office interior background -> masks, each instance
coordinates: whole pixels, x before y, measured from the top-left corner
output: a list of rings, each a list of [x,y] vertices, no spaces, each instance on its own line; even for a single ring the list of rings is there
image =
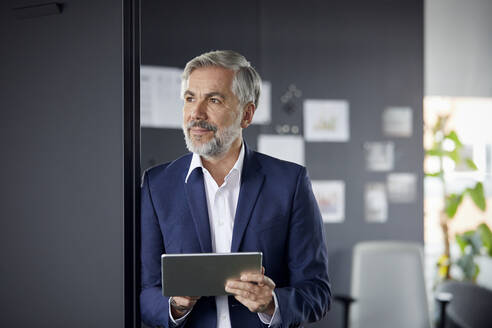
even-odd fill
[[[433,298],[443,267],[444,239],[440,214],[445,203],[443,188],[455,195],[482,182],[485,204],[491,196],[492,136],[488,123],[492,114],[492,21],[492,2],[487,0],[321,1],[251,1],[247,5],[226,1],[66,1],[59,5],[27,0],[1,3],[1,121],[2,181],[0,245],[2,264],[0,326],[138,327],[138,186],[143,170],[187,153],[181,129],[165,120],[139,115],[140,106],[149,114],[149,80],[139,78],[138,62],[143,72],[182,69],[188,60],[208,50],[233,49],[246,56],[267,84],[269,116],[244,130],[245,141],[252,149],[270,151],[267,140],[282,140],[298,150],[293,156],[307,167],[311,179],[318,184],[320,206],[327,214],[325,227],[333,292],[351,295],[353,248],[364,241],[412,242],[425,246],[425,279],[430,317],[436,313]],[[463,234],[485,223],[492,228],[492,214],[489,206],[482,210],[476,205],[477,193],[467,192],[447,225],[451,250],[450,276],[457,280],[467,280],[463,258],[479,265],[480,273],[471,272],[473,283],[491,290],[491,257],[482,254],[488,243],[475,240],[466,248]],[[306,107],[314,99],[336,107],[346,124],[340,136],[317,140],[310,130]],[[448,115],[446,133],[457,131],[461,157],[473,160],[473,166],[455,163],[450,155],[441,160],[425,149],[433,149],[432,128],[441,115]],[[308,327],[342,327],[343,307],[335,302],[325,319]],[[451,154],[457,145],[450,137],[443,150]],[[464,256],[478,245],[478,254]],[[388,122],[402,124],[396,132]],[[442,176],[425,176],[441,170]],[[323,201],[323,185],[329,189]],[[402,287],[409,277],[401,276]]]

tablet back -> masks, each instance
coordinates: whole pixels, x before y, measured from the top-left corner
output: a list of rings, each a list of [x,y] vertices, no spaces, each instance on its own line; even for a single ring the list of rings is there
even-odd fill
[[[225,288],[226,281],[229,279],[239,279],[242,272],[261,272],[262,253],[258,252],[250,253],[208,253],[186,254],[163,254],[161,258],[162,268],[162,291],[164,296],[213,296],[226,295]]]

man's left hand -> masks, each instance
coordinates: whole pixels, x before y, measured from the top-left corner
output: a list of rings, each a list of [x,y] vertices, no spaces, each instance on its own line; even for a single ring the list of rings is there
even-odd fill
[[[229,280],[226,285],[226,292],[233,294],[235,298],[252,312],[264,313],[271,316],[274,314],[275,306],[272,293],[275,287],[275,283],[270,278],[259,272],[253,273],[245,273],[241,275],[240,280]]]

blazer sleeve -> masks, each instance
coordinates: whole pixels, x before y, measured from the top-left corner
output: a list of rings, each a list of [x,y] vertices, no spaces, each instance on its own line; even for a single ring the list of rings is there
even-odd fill
[[[164,252],[164,244],[157,217],[153,205],[149,187],[149,182],[148,173],[144,173],[141,191],[141,279],[140,302],[140,308],[142,320],[146,325],[153,327],[169,327],[169,307],[168,298],[162,295],[161,270],[161,256]]]
[[[305,322],[312,322],[320,320],[330,308],[331,302],[331,289],[328,274],[328,256],[325,241],[324,228],[318,206],[311,188],[311,183],[307,175],[306,169],[302,167],[299,173],[292,207],[288,237],[287,256],[289,275],[289,286],[275,289],[278,299],[283,327],[296,327]]]

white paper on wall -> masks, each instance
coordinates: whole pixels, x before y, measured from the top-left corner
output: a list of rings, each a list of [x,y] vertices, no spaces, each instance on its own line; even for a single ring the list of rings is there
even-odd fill
[[[255,112],[253,119],[252,124],[269,124],[271,121],[271,89],[272,89],[270,81],[262,81],[262,87],[258,107]]]
[[[372,171],[389,171],[393,170],[394,166],[394,142],[364,142],[364,147],[366,162],[366,166],[367,170]]]
[[[384,183],[367,183],[365,187],[365,217],[367,222],[386,222],[388,215],[388,204],[386,192],[386,187]]]
[[[181,88],[181,77],[182,69],[170,67],[146,66],[141,66],[140,75],[140,87],[141,125],[147,127],[177,128],[181,129],[183,120],[182,112],[183,102],[180,96]]]
[[[383,131],[384,135],[392,137],[412,137],[412,109],[409,107],[388,107],[383,113]]]
[[[263,134],[258,136],[258,151],[265,154],[284,160],[296,163],[301,165],[305,165],[304,152],[304,141],[301,136],[287,135],[267,135]]]
[[[306,99],[303,104],[304,114],[304,134],[306,141],[320,141],[343,142],[348,142],[350,138],[349,117],[349,103],[345,100],[322,100]]]
[[[332,223],[343,222],[345,217],[345,185],[344,181],[334,180],[312,180],[312,186],[313,192],[317,201],[324,223]]]
[[[417,179],[416,174],[410,173],[390,173],[387,177],[387,187],[389,199],[391,202],[398,203],[410,203],[415,201],[416,199]]]

